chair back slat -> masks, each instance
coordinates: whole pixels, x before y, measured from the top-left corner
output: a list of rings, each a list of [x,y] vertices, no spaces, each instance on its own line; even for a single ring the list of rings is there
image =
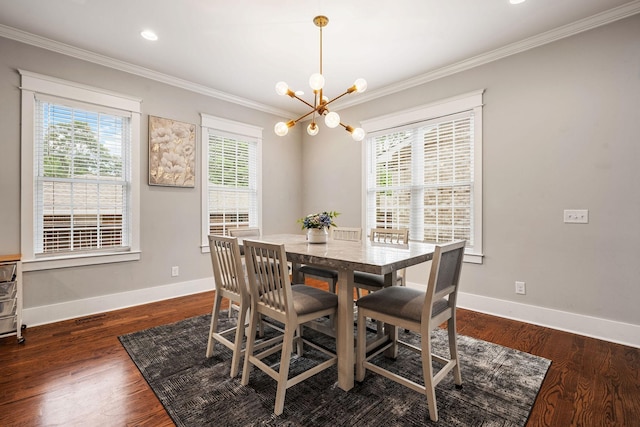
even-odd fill
[[[248,295],[248,290],[242,265],[238,242],[236,237],[231,237],[212,235],[208,235],[210,252],[214,273],[214,278],[216,285],[216,289],[220,289],[237,294]]]
[[[379,243],[392,244],[408,244],[408,229],[401,229],[379,228],[371,229],[370,236],[371,242]]]
[[[252,297],[260,304],[270,309],[283,314],[290,310],[289,303],[292,302],[290,282],[284,245],[280,245],[254,241],[244,239],[243,244],[245,250],[250,289]]]

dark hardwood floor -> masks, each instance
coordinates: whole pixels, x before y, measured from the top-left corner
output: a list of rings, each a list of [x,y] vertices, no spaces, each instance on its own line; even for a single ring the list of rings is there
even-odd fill
[[[169,426],[173,423],[117,339],[120,335],[210,312],[214,293],[209,292],[27,329],[24,334],[26,342],[20,346],[14,337],[0,339],[0,426]],[[528,426],[640,426],[640,350],[568,333],[460,309],[458,313],[458,333],[467,335],[548,358],[553,361],[529,419]]]

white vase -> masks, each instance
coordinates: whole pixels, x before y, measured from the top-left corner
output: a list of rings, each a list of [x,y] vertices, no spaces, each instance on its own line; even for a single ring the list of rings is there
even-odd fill
[[[316,228],[312,228],[307,230],[307,235],[308,243],[326,243],[328,239],[328,232],[327,228],[318,229]]]

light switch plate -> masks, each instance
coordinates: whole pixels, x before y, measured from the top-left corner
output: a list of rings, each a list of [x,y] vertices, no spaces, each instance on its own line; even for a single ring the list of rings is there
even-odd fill
[[[588,209],[569,209],[564,211],[564,223],[579,223],[584,224],[588,223]]]

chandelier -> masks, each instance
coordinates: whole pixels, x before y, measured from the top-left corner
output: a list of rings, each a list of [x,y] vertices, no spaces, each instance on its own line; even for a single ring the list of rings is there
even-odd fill
[[[329,104],[346,95],[354,92],[361,93],[365,91],[367,87],[367,82],[361,78],[357,79],[354,84],[343,93],[330,100],[322,94],[325,80],[322,74],[323,70],[322,65],[322,28],[326,26],[330,20],[325,16],[316,16],[313,20],[314,24],[320,29],[320,66],[319,73],[313,73],[309,79],[309,83],[314,93],[314,100],[312,104],[300,98],[296,92],[290,89],[286,83],[281,81],[276,84],[276,92],[280,95],[287,95],[300,101],[312,109],[307,113],[294,120],[286,122],[278,122],[273,129],[278,136],[283,136],[287,134],[289,129],[301,120],[311,116],[311,121],[307,127],[307,133],[312,136],[316,135],[320,131],[315,119],[324,116],[325,125],[330,128],[335,128],[339,125],[343,127],[347,132],[351,133],[352,137],[355,141],[362,141],[365,136],[365,131],[361,128],[354,128],[341,122],[339,114],[328,109]]]

